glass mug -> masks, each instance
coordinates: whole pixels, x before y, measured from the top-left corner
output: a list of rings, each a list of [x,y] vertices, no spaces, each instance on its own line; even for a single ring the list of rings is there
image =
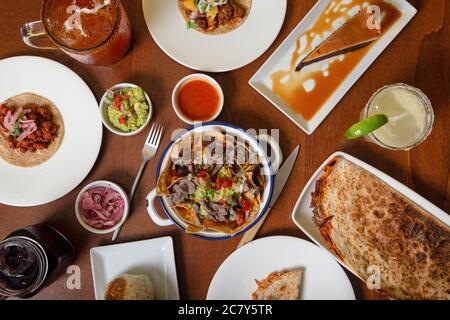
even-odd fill
[[[131,39],[131,26],[125,10],[120,0],[44,0],[41,9],[41,20],[27,23],[21,27],[21,33],[23,40],[28,46],[39,49],[60,49],[71,57],[85,64],[104,66],[112,65],[122,59],[130,47]],[[34,40],[46,38],[51,40],[50,45],[44,45],[36,44]]]

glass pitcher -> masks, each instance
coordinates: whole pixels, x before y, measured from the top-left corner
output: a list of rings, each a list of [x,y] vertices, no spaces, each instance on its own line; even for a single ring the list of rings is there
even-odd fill
[[[130,46],[132,36],[130,23],[122,3],[118,0],[44,0],[41,9],[41,20],[24,24],[21,28],[21,33],[23,40],[28,46],[39,49],[57,49],[61,50],[71,57],[85,64],[107,66],[114,64],[124,57]]]

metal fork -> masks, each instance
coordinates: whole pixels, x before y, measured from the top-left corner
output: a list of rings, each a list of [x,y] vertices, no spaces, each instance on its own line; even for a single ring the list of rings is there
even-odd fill
[[[142,161],[139,170],[132,187],[129,196],[130,210],[131,208],[131,204],[136,190],[143,172],[148,162],[153,159],[156,154],[162,137],[163,131],[163,127],[158,124],[153,124],[151,128],[150,132],[147,138],[142,151]],[[120,233],[121,229],[123,225],[115,231],[112,238],[112,241],[116,241]]]

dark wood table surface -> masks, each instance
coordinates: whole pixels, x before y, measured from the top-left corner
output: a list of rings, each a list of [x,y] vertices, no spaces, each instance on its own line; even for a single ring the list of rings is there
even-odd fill
[[[321,163],[333,152],[341,150],[360,158],[404,183],[445,211],[450,212],[450,0],[414,0],[410,1],[419,11],[416,17],[382,54],[346,95],[311,137],[306,134],[248,85],[248,80],[312,7],[316,0],[289,0],[285,22],[276,41],[264,55],[249,65],[236,71],[211,75],[222,85],[226,98],[224,110],[219,119],[246,128],[281,128],[280,139],[283,152],[287,156],[298,143],[302,146],[301,153],[285,189],[257,237],[288,235],[307,238],[291,221],[291,212],[305,184]],[[2,26],[0,49],[0,58],[22,55],[36,55],[50,58],[67,66],[83,77],[99,100],[106,88],[121,82],[139,83],[149,94],[154,104],[154,121],[163,125],[166,129],[162,145],[168,144],[173,129],[187,127],[176,116],[171,105],[171,92],[178,80],[194,71],[180,65],[167,56],[155,43],[149,33],[144,20],[140,0],[123,0],[134,30],[134,43],[128,55],[120,62],[112,67],[95,67],[83,65],[58,52],[31,49],[24,44],[19,34],[19,27],[26,22],[39,20],[40,0],[0,0],[0,19]],[[74,201],[81,187],[89,182],[104,179],[115,181],[129,191],[140,163],[140,154],[147,131],[135,137],[123,138],[112,134],[105,129],[101,151],[94,168],[80,186],[64,197],[50,204],[31,208],[18,208],[0,205],[0,238],[21,227],[46,221],[61,230],[76,245],[77,255],[75,263],[82,271],[82,290],[69,290],[65,288],[67,274],[40,292],[35,299],[94,299],[89,253],[90,248],[111,243],[110,235],[101,236],[90,234],[81,227],[75,218]],[[426,142],[408,152],[389,151],[363,141],[345,141],[342,133],[358,119],[359,113],[374,91],[382,86],[397,82],[404,82],[418,87],[424,91],[432,101],[436,117],[433,133]],[[155,169],[161,150],[147,168],[137,192],[130,217],[123,229],[119,243],[165,236],[173,236],[180,294],[183,299],[204,299],[213,276],[224,259],[234,251],[240,239],[216,242],[200,240],[183,233],[175,227],[162,228],[155,225],[148,217],[144,199],[151,189],[155,187]],[[358,299],[374,299],[383,297],[366,289],[363,282],[348,273]]]

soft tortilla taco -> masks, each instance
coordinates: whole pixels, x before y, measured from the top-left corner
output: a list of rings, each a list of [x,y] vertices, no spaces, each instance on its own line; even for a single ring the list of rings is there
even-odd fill
[[[189,29],[194,29],[202,33],[210,35],[218,35],[227,33],[232,31],[239,27],[245,20],[248,16],[251,10],[252,0],[177,0],[179,5],[179,9],[185,20]]]
[[[251,151],[249,147],[227,137],[223,133],[217,131],[205,132],[201,138],[189,135],[174,144],[170,157],[158,180],[157,187],[157,195],[165,198],[168,204],[178,217],[187,224],[186,232],[195,233],[206,230],[216,231],[231,235],[238,233],[254,222],[259,213],[266,180],[261,172],[259,164],[241,163],[237,157],[232,162],[227,157],[232,153],[237,155],[241,151],[245,160],[251,158]],[[232,147],[233,152],[229,152]]]
[[[62,117],[59,111],[51,101],[41,96],[31,93],[23,93],[10,98],[0,105],[0,157],[11,165],[22,167],[32,167],[37,166],[49,160],[57,151],[64,137],[64,125]]]

